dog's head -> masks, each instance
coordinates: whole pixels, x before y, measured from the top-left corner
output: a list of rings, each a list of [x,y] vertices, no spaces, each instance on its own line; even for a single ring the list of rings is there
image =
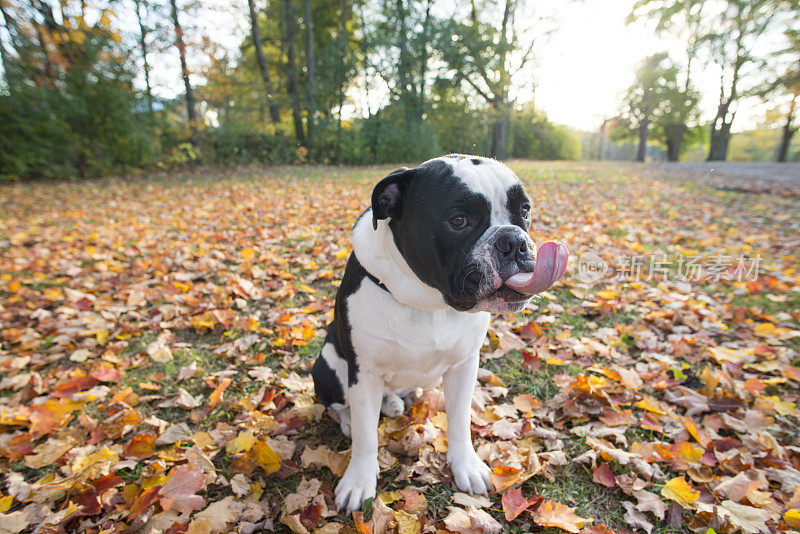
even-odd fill
[[[497,161],[478,157],[453,155],[430,160],[415,168],[395,171],[377,184],[372,195],[372,223],[376,228],[379,221],[387,219],[395,245],[415,275],[423,282],[439,291],[448,305],[460,311],[486,311],[508,313],[522,310],[532,294],[542,291],[543,280],[552,278],[547,287],[562,275],[566,260],[557,255],[558,266],[537,268],[534,244],[528,233],[533,207],[518,178],[508,167]],[[537,284],[530,283],[535,277]],[[543,265],[553,258],[548,257]]]

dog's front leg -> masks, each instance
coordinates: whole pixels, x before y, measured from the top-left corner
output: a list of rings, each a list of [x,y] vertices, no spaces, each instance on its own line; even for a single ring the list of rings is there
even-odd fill
[[[355,385],[350,387],[348,398],[350,404],[352,445],[350,461],[346,470],[335,490],[335,501],[339,510],[346,509],[348,513],[358,509],[364,500],[375,496],[377,478],[379,474],[378,457],[378,439],[377,430],[384,389],[382,381],[377,377],[365,372],[361,372]]]
[[[471,439],[471,399],[476,383],[479,358],[476,356],[464,362],[444,375],[443,380],[447,418],[447,433],[448,445],[447,458],[452,470],[456,484],[461,491],[484,494],[492,487],[489,468],[475,453]]]

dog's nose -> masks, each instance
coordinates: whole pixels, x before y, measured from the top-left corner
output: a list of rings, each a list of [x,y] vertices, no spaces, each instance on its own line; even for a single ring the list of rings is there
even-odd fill
[[[495,241],[495,247],[499,252],[502,258],[507,260],[516,259],[522,259],[529,255],[529,248],[528,243],[524,236],[517,232],[512,233],[508,232],[503,232]]]

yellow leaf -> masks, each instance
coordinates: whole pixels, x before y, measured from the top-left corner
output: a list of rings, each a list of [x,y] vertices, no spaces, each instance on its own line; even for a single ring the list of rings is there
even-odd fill
[[[777,334],[777,329],[775,325],[771,323],[759,323],[754,329],[755,334],[761,337],[773,337]]]
[[[700,496],[700,492],[693,489],[691,485],[687,483],[685,479],[682,477],[676,477],[668,481],[662,490],[661,495],[666,498],[674,501],[685,508],[689,508]]]
[[[106,474],[111,465],[119,461],[119,453],[105,446],[104,448],[94,453],[84,456],[79,457],[72,463],[71,468],[73,474],[80,474],[85,478],[90,480]]]
[[[280,469],[281,463],[280,456],[274,451],[264,442],[259,441],[255,443],[250,451],[256,464],[260,466],[264,471],[268,475],[277,471]]]
[[[345,257],[349,254],[349,250],[347,248],[343,248],[343,249],[338,250],[335,255],[336,259],[341,259]]]
[[[784,514],[783,518],[787,525],[792,528],[800,528],[800,510],[794,509],[790,509]]]
[[[597,296],[602,299],[609,300],[614,298],[619,294],[615,291],[611,290],[602,290],[597,292]]]
[[[105,344],[109,335],[109,332],[105,330],[97,330],[95,333],[97,343],[101,346]]]
[[[154,487],[159,486],[163,486],[168,479],[167,473],[163,470],[161,473],[148,477],[144,478],[141,484],[141,489],[144,490]]]
[[[720,364],[724,362],[741,363],[745,356],[747,355],[745,350],[736,350],[725,347],[718,346],[716,347],[709,347],[708,349],[716,361]]]
[[[4,513],[8,511],[10,508],[13,502],[13,497],[10,495],[0,498],[0,513]]]
[[[252,448],[256,441],[256,439],[252,431],[243,431],[238,434],[236,438],[230,441],[226,445],[226,452],[230,454],[234,454],[248,451]]]
[[[764,401],[769,401],[776,413],[786,416],[793,416],[798,414],[795,403],[789,401],[785,401],[781,400],[778,396],[771,396],[769,397],[764,397]]]
[[[251,490],[251,498],[255,501],[253,502],[258,502],[263,493],[263,489],[258,481],[255,481],[250,484]]]
[[[666,415],[666,412],[659,407],[654,399],[646,398],[633,404],[634,406],[659,415]]]
[[[254,248],[250,247],[246,247],[241,250],[241,257],[247,260],[252,260],[255,256],[256,252]]]
[[[57,287],[51,287],[43,291],[44,299],[51,301],[58,301],[63,299],[63,295],[61,290]]]

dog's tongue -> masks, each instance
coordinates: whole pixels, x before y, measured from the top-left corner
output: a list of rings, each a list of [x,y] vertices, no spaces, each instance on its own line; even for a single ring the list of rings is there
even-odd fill
[[[528,295],[534,295],[545,291],[564,275],[567,265],[569,254],[567,247],[559,242],[547,241],[540,246],[537,253],[534,271],[533,273],[519,273],[510,277],[505,281],[505,285],[521,293]]]

